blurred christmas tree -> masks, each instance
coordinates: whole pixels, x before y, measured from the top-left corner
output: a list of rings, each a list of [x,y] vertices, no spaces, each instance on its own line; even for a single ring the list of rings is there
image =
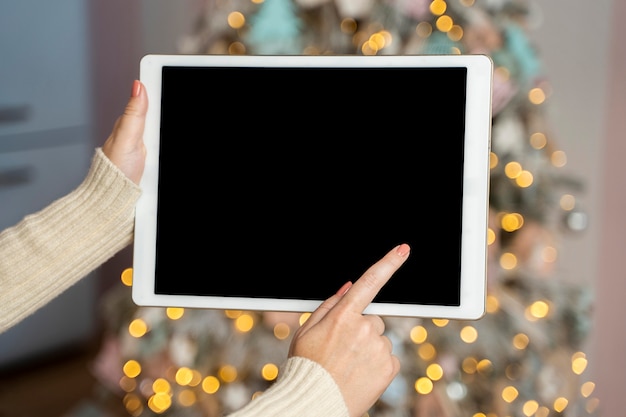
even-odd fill
[[[489,54],[494,62],[491,192],[490,199],[488,312],[483,319],[473,322],[386,318],[388,333],[402,362],[402,371],[370,413],[371,417],[581,416],[597,414],[592,382],[584,380],[586,361],[582,348],[590,325],[591,290],[569,284],[554,275],[560,235],[585,229],[585,218],[571,192],[580,191],[580,183],[558,172],[567,160],[551,134],[545,108],[550,90],[538,53],[527,33],[534,3],[522,0],[207,0],[192,32],[180,42],[180,52],[195,54],[351,54],[370,55],[393,54]],[[131,303],[129,286],[121,286],[109,295],[104,305],[111,335],[94,367],[102,382],[121,398],[130,415],[218,416],[243,406],[255,393],[266,389],[277,375],[271,371],[285,359],[292,333],[301,319],[297,314],[138,308]]]

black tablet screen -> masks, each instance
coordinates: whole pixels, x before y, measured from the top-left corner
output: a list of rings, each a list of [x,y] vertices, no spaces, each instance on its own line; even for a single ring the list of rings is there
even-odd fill
[[[413,248],[411,256],[373,301],[382,302],[459,306],[460,300],[460,269],[466,88],[466,68],[273,68],[164,67],[162,81],[156,268],[156,294],[209,295],[325,300],[349,280],[353,281],[395,245],[406,242]]]

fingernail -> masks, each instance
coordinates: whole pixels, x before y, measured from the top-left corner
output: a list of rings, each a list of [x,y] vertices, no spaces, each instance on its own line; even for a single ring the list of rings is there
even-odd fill
[[[352,284],[350,281],[346,283],[337,291],[337,295],[342,296],[351,288]]]
[[[410,246],[407,244],[402,244],[397,247],[397,254],[403,257],[407,256],[409,254],[410,250]]]
[[[133,83],[132,89],[131,92],[131,97],[135,97],[139,96],[141,88],[141,83],[137,80],[136,79]]]

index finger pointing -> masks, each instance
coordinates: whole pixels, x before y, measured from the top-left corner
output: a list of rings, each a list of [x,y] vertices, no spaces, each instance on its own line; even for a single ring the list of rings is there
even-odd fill
[[[390,251],[382,258],[368,269],[352,286],[349,290],[339,302],[343,304],[347,303],[351,304],[354,310],[361,314],[372,301],[381,289],[406,260],[410,252],[410,248],[408,244],[400,244]]]

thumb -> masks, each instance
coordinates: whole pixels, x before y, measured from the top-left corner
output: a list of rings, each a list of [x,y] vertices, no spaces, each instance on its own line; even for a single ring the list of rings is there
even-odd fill
[[[126,175],[134,182],[138,184],[142,176],[145,165],[145,157],[146,151],[143,136],[148,105],[148,98],[143,84],[139,81],[135,79],[131,92],[131,96],[126,106],[122,115],[118,118],[110,135],[105,142],[102,149],[106,156]]]

